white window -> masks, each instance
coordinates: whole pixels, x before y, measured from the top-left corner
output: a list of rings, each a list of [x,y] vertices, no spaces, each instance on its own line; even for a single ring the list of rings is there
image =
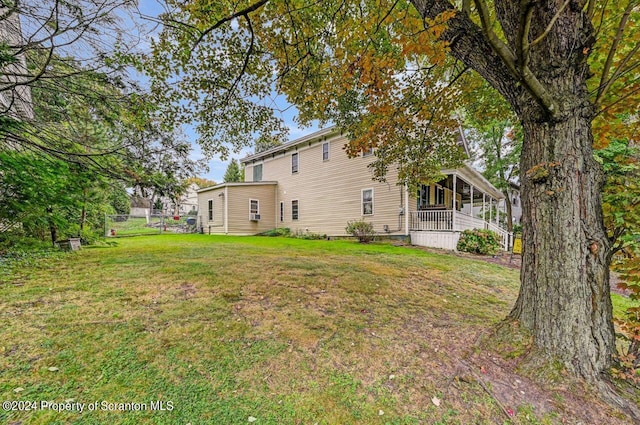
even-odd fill
[[[284,202],[280,202],[280,222],[284,222],[285,210],[285,204]]]
[[[213,199],[209,199],[207,202],[208,216],[208,221],[213,221],[214,219],[214,201]]]
[[[323,161],[328,161],[329,159],[329,142],[324,142],[322,145],[322,157]]]
[[[373,189],[362,189],[362,215],[373,215],[374,211],[373,192]]]
[[[262,181],[262,170],[263,166],[262,164],[258,164],[253,166],[253,180],[254,182],[258,182]]]
[[[374,154],[374,150],[373,147],[369,147],[371,148],[367,148],[362,151],[362,155],[363,157],[367,157],[372,155]]]
[[[291,168],[292,174],[298,173],[298,168],[299,170],[298,163],[298,153],[293,153],[291,157]]]
[[[291,208],[292,220],[298,220],[299,218],[299,204],[298,200],[292,200]]]
[[[249,201],[250,205],[250,216],[252,216],[252,217],[258,214],[259,214],[259,201],[254,199],[250,199]]]

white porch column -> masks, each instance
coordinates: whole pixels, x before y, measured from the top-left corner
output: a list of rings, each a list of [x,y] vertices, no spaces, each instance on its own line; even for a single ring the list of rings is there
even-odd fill
[[[470,216],[473,217],[474,207],[474,186],[472,185],[470,185],[470,192],[471,200],[470,198],[471,203]]]
[[[483,191],[482,206],[482,210],[481,217],[483,220],[484,222],[485,218],[485,203],[486,201],[485,194]]]

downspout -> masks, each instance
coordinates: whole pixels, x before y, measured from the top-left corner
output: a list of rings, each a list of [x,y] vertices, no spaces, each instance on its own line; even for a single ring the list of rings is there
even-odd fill
[[[398,229],[389,229],[386,224],[385,232],[390,234],[391,233],[396,233],[402,231],[403,225],[402,220],[402,216],[407,214],[406,206],[406,202],[404,199],[404,190],[401,186],[400,191],[400,204],[398,208],[399,209],[398,214]]]
[[[410,235],[409,222],[409,191],[408,186],[405,182],[404,188],[405,192],[405,204],[404,208],[405,216],[405,236],[409,236]]]
[[[457,175],[455,172],[453,175],[453,191],[452,198],[453,196],[452,205],[452,228],[451,230],[455,231],[456,229],[456,215],[457,193]]]
[[[228,200],[227,202],[228,196],[228,186],[225,186],[224,191],[224,201],[223,199],[224,205],[224,209],[223,207],[224,215],[223,220],[224,224],[224,228],[225,234],[229,234],[228,223]]]

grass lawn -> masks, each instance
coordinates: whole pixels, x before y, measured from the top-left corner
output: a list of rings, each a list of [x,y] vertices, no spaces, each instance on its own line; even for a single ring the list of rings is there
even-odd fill
[[[564,405],[562,393],[545,405],[526,401],[523,378],[506,375],[520,399],[501,401],[497,368],[506,361],[478,351],[476,342],[508,313],[518,292],[518,272],[488,263],[392,245],[361,245],[348,241],[308,241],[282,238],[228,237],[197,235],[162,235],[119,239],[114,247],[83,248],[79,253],[47,259],[0,284],[0,400],[36,401],[37,411],[0,411],[0,423],[19,424],[420,424],[560,423],[574,413]],[[42,400],[77,408],[82,403],[84,412],[57,412],[42,406]],[[511,421],[504,411],[514,410]],[[98,401],[97,410],[87,410]]]

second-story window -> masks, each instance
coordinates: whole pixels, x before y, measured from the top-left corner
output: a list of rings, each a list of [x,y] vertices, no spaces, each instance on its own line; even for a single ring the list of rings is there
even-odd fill
[[[322,145],[322,157],[323,161],[328,161],[329,159],[329,142],[324,142]]]
[[[291,168],[292,174],[298,173],[298,168],[299,170],[298,163],[299,160],[298,155],[300,154],[296,153],[293,153],[291,157]]]
[[[262,164],[258,164],[253,166],[253,180],[254,182],[258,182],[262,181]]]
[[[372,155],[374,154],[374,150],[372,146],[371,148],[367,148],[363,149],[362,154],[363,157],[367,157]]]

